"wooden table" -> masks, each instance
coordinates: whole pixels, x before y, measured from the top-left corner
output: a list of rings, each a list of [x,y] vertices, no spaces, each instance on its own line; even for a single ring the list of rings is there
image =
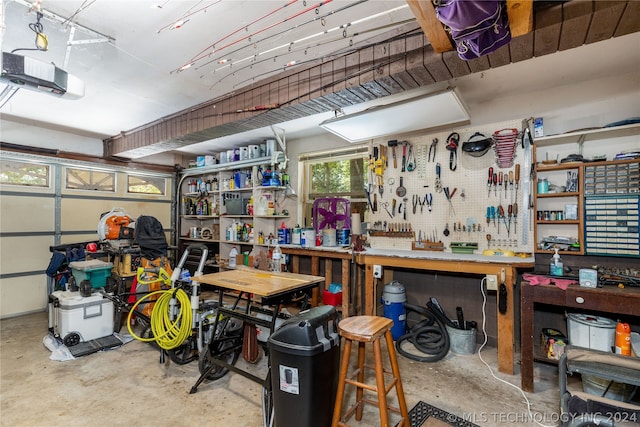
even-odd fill
[[[211,285],[226,290],[230,290],[253,294],[268,299],[274,298],[290,294],[297,291],[317,286],[318,283],[322,282],[326,279],[320,276],[281,272],[283,273],[279,273],[254,269],[243,266],[239,266],[237,269],[203,275],[197,278],[198,283]]]
[[[237,269],[208,274],[197,278],[199,283],[214,286],[220,291],[217,310],[219,314],[229,317],[238,318],[268,328],[271,334],[275,329],[276,320],[284,302],[294,293],[309,290],[315,287],[325,279],[321,276],[317,276],[282,272],[281,273],[258,270],[240,265]],[[223,360],[213,357],[212,362],[217,365],[222,366],[262,385],[266,390],[271,391],[270,377],[262,378],[228,364]],[[274,310],[270,313],[271,321],[252,315],[250,308],[253,296],[261,297],[261,304],[274,306]],[[237,291],[235,302],[229,307],[224,305],[223,299],[225,291]],[[189,393],[195,393],[198,387],[210,373],[206,370],[199,378]],[[241,311],[237,309],[238,303],[243,298],[247,298],[247,304],[245,310]],[[218,322],[221,316],[217,315],[212,326],[212,331],[217,331]],[[210,343],[213,349],[216,343]]]
[[[377,293],[377,284],[373,274],[373,266],[394,267],[430,271],[437,271],[451,273],[462,273],[484,275],[497,275],[499,279],[504,276],[506,309],[505,313],[500,313],[498,304],[497,322],[498,360],[498,368],[501,373],[514,374],[514,346],[515,342],[514,331],[514,287],[516,280],[518,268],[532,268],[534,264],[534,257],[526,258],[447,253],[441,252],[397,250],[385,250],[367,249],[368,251],[359,253],[356,258],[358,263],[365,265],[365,306],[364,315],[375,315],[375,300]]]
[[[534,334],[534,310],[537,303],[617,314],[624,315],[640,316],[640,288],[626,288],[622,289],[612,286],[600,288],[589,288],[572,285],[563,290],[554,285],[531,285],[523,280],[521,287],[521,386],[524,391],[534,392],[534,340],[539,339]]]

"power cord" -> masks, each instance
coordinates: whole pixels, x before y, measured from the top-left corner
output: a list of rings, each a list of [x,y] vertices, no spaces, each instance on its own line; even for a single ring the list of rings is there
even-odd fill
[[[13,53],[24,50],[29,50],[48,51],[48,39],[44,32],[43,26],[40,21],[44,15],[40,12],[36,12],[36,23],[29,23],[29,28],[36,34],[35,41],[35,48],[18,48],[11,51]]]
[[[482,349],[484,348],[488,341],[486,329],[486,305],[487,299],[484,287],[486,282],[486,277],[480,281],[480,289],[483,297],[482,310],[482,331],[484,335],[484,340],[477,352],[478,356],[481,361],[488,369],[493,378],[518,390],[522,395],[527,405],[528,417],[541,427],[558,427],[556,426],[546,425],[541,423],[534,418],[531,408],[531,403],[521,388],[504,380],[497,377],[488,363],[483,358],[481,354]]]

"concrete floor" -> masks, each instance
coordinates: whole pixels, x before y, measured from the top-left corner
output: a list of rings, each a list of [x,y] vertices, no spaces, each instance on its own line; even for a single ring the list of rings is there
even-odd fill
[[[194,395],[188,392],[199,376],[197,361],[183,366],[169,362],[159,364],[159,353],[150,345],[135,340],[115,350],[101,352],[64,362],[51,361],[43,342],[48,326],[47,313],[37,313],[0,321],[0,371],[0,426],[58,426],[62,427],[87,426],[262,426],[261,386],[237,374],[230,373],[218,381],[203,383]],[[530,422],[525,400],[518,389],[494,379],[476,355],[458,355],[450,354],[437,363],[421,363],[399,356],[399,363],[407,402],[409,409],[421,400],[474,422],[481,427],[504,425],[534,426],[536,422]],[[558,407],[557,368],[548,365],[536,364],[536,394],[527,393],[534,419],[547,425],[557,425]],[[497,372],[497,353],[495,348],[487,348],[481,353],[488,364]],[[376,413],[367,408],[363,421],[354,425],[373,426],[377,424]],[[495,373],[497,377],[513,385],[519,385],[520,376]],[[260,375],[266,374],[266,361],[263,356],[262,361],[249,367]],[[240,358],[238,365],[249,365]]]

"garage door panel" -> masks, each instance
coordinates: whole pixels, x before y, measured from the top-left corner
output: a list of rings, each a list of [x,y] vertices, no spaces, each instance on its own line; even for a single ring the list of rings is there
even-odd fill
[[[54,231],[55,205],[54,197],[39,197],[19,196],[3,195],[0,207],[0,231],[4,233],[10,232],[29,231],[27,232],[40,231]]]
[[[19,237],[5,236],[0,240],[0,268],[3,275],[22,272],[45,271],[48,265],[51,255],[49,247],[53,245],[53,236],[21,236]]]
[[[97,229],[101,214],[107,213],[116,208],[123,208],[127,214],[134,218],[143,215],[148,215],[156,217],[160,220],[164,227],[170,227],[171,223],[171,205],[169,202],[165,203],[151,203],[143,201],[127,202],[119,201],[115,205],[113,201],[106,200],[86,199],[63,199],[62,206],[62,212],[61,227],[63,231],[80,231]],[[161,220],[160,216],[166,217]]]
[[[47,278],[45,274],[32,276],[9,278],[2,279],[0,286],[0,312],[2,318],[20,315],[26,313],[39,311],[43,311],[47,305]],[[46,332],[45,324],[43,326],[43,337]]]

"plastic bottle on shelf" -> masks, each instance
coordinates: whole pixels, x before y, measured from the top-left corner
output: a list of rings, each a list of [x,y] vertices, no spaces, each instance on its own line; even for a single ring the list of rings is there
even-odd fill
[[[229,268],[236,268],[236,257],[238,254],[238,250],[235,248],[237,247],[232,247],[229,254]]]
[[[550,266],[550,275],[555,276],[561,276],[564,274],[563,263],[559,254],[558,253],[558,248],[554,248],[555,253],[552,257],[552,258]]]
[[[276,272],[280,272],[281,271],[282,251],[279,245],[276,245],[272,251],[272,271]]]

